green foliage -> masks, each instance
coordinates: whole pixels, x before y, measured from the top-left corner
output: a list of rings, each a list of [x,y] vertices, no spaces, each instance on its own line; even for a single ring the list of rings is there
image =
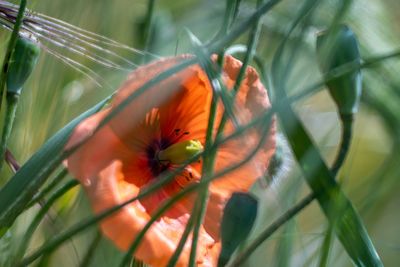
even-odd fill
[[[79,122],[98,111],[105,105],[109,99],[106,99],[88,110],[72,121],[46,142],[39,151],[34,154],[27,163],[24,164],[21,168],[0,191],[0,226],[2,230],[11,226],[17,216],[23,211],[39,188],[41,187],[52,172],[61,164],[63,159],[64,148],[74,128]]]
[[[395,1],[330,0],[310,1],[196,1],[113,1],[101,3],[95,0],[84,0],[72,5],[67,1],[29,1],[29,8],[55,18],[39,17],[54,24],[46,24],[51,35],[42,30],[47,39],[38,38],[45,51],[26,85],[31,89],[22,92],[14,129],[8,147],[22,167],[15,175],[3,168],[0,181],[5,184],[0,191],[0,266],[29,263],[37,259],[38,266],[73,266],[72,261],[83,266],[126,266],[144,234],[135,240],[127,254],[120,252],[98,234],[86,239],[89,228],[124,206],[127,202],[104,213],[92,216],[82,196],[69,200],[71,204],[62,212],[52,203],[67,191],[72,182],[60,186],[53,173],[71,151],[64,151],[64,147],[74,127],[85,118],[100,110],[130,70],[139,64],[161,56],[188,53],[196,54],[212,80],[219,81],[218,70],[208,59],[212,53],[223,54],[230,50],[246,64],[256,66],[266,87],[274,90],[273,109],[247,125],[239,125],[233,134],[241,136],[253,127],[266,128],[273,113],[278,115],[281,129],[286,135],[297,163],[286,167],[290,153],[284,152],[274,159],[279,163],[279,171],[269,170],[274,178],[266,189],[257,183],[254,190],[258,199],[258,218],[247,240],[232,258],[233,265],[241,259],[241,266],[313,266],[319,261],[326,222],[329,221],[334,228],[333,243],[324,249],[329,250],[328,266],[382,266],[380,259],[389,267],[398,264],[397,246],[400,238],[397,223],[400,217],[397,209],[400,169],[398,163],[400,159],[400,96],[399,61],[392,59],[400,55],[398,21],[400,4]],[[332,100],[323,90],[326,84],[342,114],[352,113],[359,108],[354,127],[354,139],[347,159],[336,180],[329,167],[338,143],[335,133],[340,127]],[[230,167],[218,174],[209,169],[201,182],[186,189],[168,203],[163,203],[146,226],[145,231],[177,200],[194,191],[204,192],[180,242],[180,250],[200,225],[207,195],[205,188],[209,182],[232,171],[236,166]],[[8,88],[18,91],[35,64],[36,51],[34,46],[31,60],[24,61],[21,53],[15,53],[10,65],[10,73]],[[155,84],[195,62],[190,60],[161,74],[130,96],[104,123]],[[309,189],[320,205],[308,205],[312,199],[294,213],[298,216],[285,225],[288,218],[280,220]],[[224,88],[218,88],[226,109],[222,125],[234,118],[233,95],[226,94]],[[46,221],[46,212],[36,209],[39,199],[52,214],[56,214],[56,220],[65,222],[55,236],[52,230],[56,224]],[[216,152],[227,137],[221,134],[210,142],[204,153]],[[171,174],[129,202],[136,201],[155,190],[171,178]],[[27,245],[28,254],[15,259],[12,250]],[[250,220],[255,213],[249,208],[242,212],[237,207],[234,211]],[[24,73],[12,71],[16,62],[28,70]],[[5,45],[9,36],[4,29],[0,36]],[[22,244],[21,234],[31,237],[31,242]],[[80,28],[69,27],[56,19],[65,20]],[[244,237],[223,234],[223,241],[232,236],[242,241]],[[179,248],[169,264],[173,265],[179,255]],[[101,99],[105,99],[85,113],[82,112]],[[315,34],[323,29],[330,29],[319,37]],[[233,88],[238,88],[243,70]],[[2,47],[5,58],[12,56]],[[361,97],[361,70],[364,79]],[[26,25],[33,32],[40,28]],[[228,49],[236,45],[242,49]],[[2,16],[0,24],[6,23]],[[350,28],[341,27],[342,22]]]

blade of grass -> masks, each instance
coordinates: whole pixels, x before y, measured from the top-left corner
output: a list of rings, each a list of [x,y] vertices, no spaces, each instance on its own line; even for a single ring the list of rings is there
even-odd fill
[[[318,150],[305,130],[304,127],[291,107],[287,102],[286,105],[277,109],[283,130],[287,137],[296,158],[299,163],[307,182],[311,188],[314,194],[327,218],[333,226],[336,233],[339,239],[349,255],[357,266],[383,266],[362,222],[359,216],[348,199],[342,191],[336,182],[333,175],[324,162]],[[284,82],[281,79],[284,75],[281,64],[284,42],[274,57],[273,71],[272,75],[276,94],[278,99],[283,100],[287,99]]]
[[[309,137],[297,116],[289,105],[285,109],[281,109],[278,113],[281,120],[282,126],[288,138],[290,144],[309,185],[315,194],[318,201],[322,209],[330,222],[334,225],[334,229],[339,239],[349,255],[357,266],[383,266],[366,230],[359,216],[348,199],[341,190],[328,168],[325,164],[318,150]]]
[[[49,210],[56,200],[57,200],[61,197],[67,192],[79,184],[77,180],[72,180],[68,182],[52,195],[41,208],[34,218],[28,229],[24,234],[23,240],[22,241],[18,250],[16,259],[19,260],[25,253],[25,252],[29,245],[31,239],[36,229],[39,225],[42,220],[46,215]]]
[[[0,191],[0,227],[6,227],[10,226],[17,216],[23,211],[34,195],[47,178],[62,160],[61,160],[55,164],[50,164],[57,154],[61,153],[68,139],[76,125],[84,119],[97,112],[107,103],[110,97],[109,97],[99,103],[72,121],[58,132],[43,145],[41,149],[32,156]]]

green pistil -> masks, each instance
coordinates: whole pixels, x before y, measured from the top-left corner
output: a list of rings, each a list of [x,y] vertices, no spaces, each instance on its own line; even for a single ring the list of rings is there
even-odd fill
[[[159,151],[157,155],[157,159],[162,162],[166,161],[173,164],[183,164],[191,158],[203,151],[203,146],[200,141],[196,140],[187,140],[172,145],[165,149],[166,150]]]

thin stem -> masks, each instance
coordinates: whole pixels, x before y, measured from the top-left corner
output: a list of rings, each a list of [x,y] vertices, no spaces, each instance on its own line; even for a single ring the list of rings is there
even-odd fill
[[[239,264],[244,262],[254,251],[259,245],[267,239],[277,230],[284,224],[295,216],[301,211],[305,208],[316,198],[316,194],[312,193],[303,198],[297,205],[290,209],[284,214],[275,221],[268,227],[243,251],[240,254],[234,261],[231,266],[239,266]],[[331,170],[334,176],[336,176],[337,172],[343,164],[349,149],[351,140],[352,126],[353,116],[348,116],[342,115],[342,136],[339,151],[335,160],[332,166]],[[332,227],[333,230],[333,224]]]
[[[176,249],[175,249],[174,253],[170,259],[170,260],[167,265],[167,267],[174,267],[178,261],[180,255],[188,238],[190,233],[192,230],[197,216],[199,212],[198,211],[198,203],[200,202],[196,202],[196,204],[193,210],[189,220],[186,225],[185,229],[178,244]]]
[[[332,166],[331,170],[334,176],[336,176],[339,170],[343,164],[345,160],[349,150],[351,142],[352,134],[353,118],[354,118],[353,114],[348,115],[344,114],[343,113],[340,117],[342,125],[342,132],[341,141],[338,153],[334,162]]]
[[[341,114],[340,117],[342,125],[342,134],[340,146],[335,160],[331,168],[332,174],[336,177],[338,172],[343,164],[345,160],[349,150],[351,142],[352,137],[352,133],[353,121],[354,117],[353,114]],[[329,224],[326,230],[326,233],[323,242],[321,250],[321,255],[318,267],[323,267],[327,266],[327,262],[329,257],[330,248],[332,240],[333,234],[333,230],[334,226],[333,224]]]
[[[199,195],[197,200],[200,204],[200,205],[197,216],[195,222],[193,231],[192,242],[191,250],[189,260],[189,267],[193,267],[196,266],[196,260],[197,248],[199,236],[199,231],[202,223],[204,219],[206,209],[208,198],[208,187],[204,187],[204,188],[200,190]]]
[[[268,227],[247,247],[236,257],[232,263],[227,266],[231,267],[241,266],[244,262],[258,247],[260,245],[285,223],[291,219],[307,206],[315,199],[315,194],[311,193],[301,200],[299,203],[288,210]]]
[[[207,129],[206,135],[205,148],[205,152],[203,157],[202,178],[203,180],[205,176],[211,176],[213,173],[215,159],[216,153],[216,149],[212,149],[213,143],[213,131],[215,122],[215,118],[217,110],[217,103],[219,99],[213,85],[213,93],[212,100],[210,108],[210,112]],[[195,266],[197,249],[199,235],[199,231],[204,218],[206,208],[208,199],[208,186],[199,191],[198,195],[197,200],[200,204],[194,225],[193,233],[191,250],[189,260],[189,267]]]
[[[62,168],[62,170],[58,173],[50,184],[42,190],[36,195],[33,198],[29,203],[26,208],[27,209],[29,208],[38,202],[48,193],[63,180],[68,173],[68,171],[66,168]]]
[[[92,241],[86,253],[79,266],[80,267],[85,267],[89,266],[95,251],[97,248],[101,240],[102,236],[101,232],[97,230],[95,236]]]
[[[188,193],[195,190],[199,184],[194,184],[197,186],[193,187],[188,186],[183,190],[174,195],[170,200],[162,204],[160,208],[155,212],[154,213],[146,224],[140,232],[136,237],[136,239],[134,240],[123,258],[118,266],[122,267],[126,266],[130,259],[132,254],[134,254],[141,242],[147,232],[156,220],[157,220],[169,209],[170,209],[175,202],[182,198]],[[200,185],[204,187],[204,184]]]
[[[237,0],[226,0],[226,5],[224,17],[219,34],[218,32],[217,37],[225,36],[227,33],[230,27],[235,15],[235,11],[238,7],[239,4]],[[218,54],[218,58],[217,60],[218,66],[220,67],[220,71],[223,67],[223,61],[225,53],[225,47],[223,47]]]
[[[144,51],[148,52],[148,50],[152,41],[152,32],[153,28],[152,26],[153,16],[154,12],[155,0],[149,0],[147,8],[147,10],[144,27],[144,40],[145,44],[144,47]],[[148,53],[144,53],[142,59],[143,63],[147,62],[148,58]]]
[[[11,133],[14,121],[18,103],[19,98],[19,94],[8,92],[6,94],[6,115],[2,133],[0,144],[1,144],[0,149],[0,170],[1,170],[4,163],[5,156],[7,148],[7,143]]]
[[[72,180],[67,183],[51,196],[47,202],[42,206],[40,210],[36,215],[25,234],[20,247],[16,258],[19,259],[25,254],[25,251],[28,246],[32,236],[36,229],[55,201],[58,199],[71,189],[79,184],[77,180]]]
[[[3,98],[6,82],[8,70],[9,69],[11,56],[16,44],[19,32],[20,29],[22,24],[25,11],[27,3],[27,0],[21,0],[20,5],[11,36],[10,40],[8,44],[7,48],[3,62],[2,69],[0,75],[0,112],[1,110],[2,100]],[[4,146],[1,143],[0,147]]]
[[[318,266],[321,267],[323,267],[327,266],[327,262],[328,262],[330,248],[333,234],[333,226],[330,224],[329,224],[326,230],[325,236],[322,244],[321,251],[321,255]]]
[[[242,65],[238,74],[232,91],[233,92],[232,99],[233,102],[237,93],[245,76],[248,64],[252,59],[254,55],[261,27],[260,21],[261,17],[255,20],[255,24],[253,28],[250,33],[250,35],[247,46],[247,50]],[[220,124],[217,131],[217,138],[221,138],[225,126],[228,118],[226,110],[224,110]],[[262,0],[259,0],[257,4],[260,5]]]

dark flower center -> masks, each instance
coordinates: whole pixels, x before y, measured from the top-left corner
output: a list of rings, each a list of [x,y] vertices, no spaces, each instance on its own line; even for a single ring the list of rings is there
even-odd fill
[[[169,168],[170,164],[167,162],[160,162],[157,157],[157,153],[160,151],[165,149],[171,145],[172,143],[169,139],[163,138],[159,139],[157,139],[152,142],[148,147],[146,151],[149,166],[152,173],[154,177],[156,177]]]

